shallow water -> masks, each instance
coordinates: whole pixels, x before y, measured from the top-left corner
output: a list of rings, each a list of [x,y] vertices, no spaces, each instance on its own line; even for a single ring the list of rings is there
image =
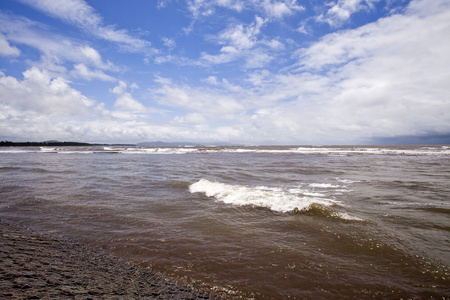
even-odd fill
[[[450,261],[450,149],[444,146],[420,147],[398,147],[208,147],[166,148],[120,147],[0,148],[0,217],[15,220],[38,229],[49,231],[107,249],[120,256],[161,272],[183,284],[188,283],[214,289],[219,294],[267,299],[388,298],[450,298]]]

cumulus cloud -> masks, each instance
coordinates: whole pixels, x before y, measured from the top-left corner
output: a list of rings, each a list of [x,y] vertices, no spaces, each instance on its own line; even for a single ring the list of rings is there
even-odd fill
[[[0,72],[0,125],[2,129],[2,136],[14,140],[18,138],[22,140],[45,140],[51,138],[63,140],[73,140],[93,142],[111,142],[122,140],[125,135],[133,142],[152,137],[156,129],[160,130],[157,135],[165,133],[175,134],[180,129],[173,125],[175,129],[161,128],[150,124],[145,120],[138,120],[135,113],[143,111],[150,112],[144,106],[132,98],[130,94],[126,92],[126,83],[120,83],[112,90],[119,95],[115,107],[121,111],[115,112],[108,111],[103,103],[97,103],[83,95],[80,91],[73,89],[65,79],[51,76],[47,71],[33,67],[23,73],[23,79],[19,80]],[[130,87],[137,88],[133,83]]]
[[[124,93],[118,97],[115,103],[114,102],[114,107],[119,109],[122,110],[133,112],[146,112],[147,110],[145,106],[138,101],[134,99],[133,98],[130,93]]]
[[[208,77],[203,79],[202,81],[207,83],[211,85],[219,85],[218,80],[216,76],[208,76]]]
[[[142,103],[132,97],[131,93],[127,92],[128,88],[128,84],[123,81],[119,81],[119,83],[114,88],[109,91],[118,96],[114,104],[115,112],[112,114],[120,118],[128,118],[135,119],[136,116],[132,114],[155,113],[160,114],[164,113],[160,110],[144,106]],[[137,83],[132,83],[130,86],[131,89],[137,89],[138,87]],[[117,114],[118,111],[122,113]],[[127,114],[123,114],[124,111]]]
[[[243,59],[242,67],[247,69],[263,67],[268,64],[276,57],[279,52],[285,50],[284,45],[278,38],[267,40],[261,33],[262,27],[266,24],[279,21],[286,16],[295,14],[296,12],[304,10],[304,7],[298,4],[296,0],[266,0],[262,1],[222,0],[205,1],[199,0],[187,1],[188,8],[192,15],[193,21],[190,26],[186,31],[191,32],[196,21],[202,22],[216,13],[216,7],[225,8],[239,13],[245,10],[251,10],[258,13],[254,15],[254,21],[248,24],[242,23],[234,20],[224,29],[216,34],[207,35],[208,41],[216,43],[221,48],[215,53],[212,51],[203,51],[199,60],[194,64],[201,66],[209,66],[212,64],[224,64]],[[185,60],[179,57],[171,55],[160,56],[155,59],[157,64],[172,62],[186,64]],[[170,49],[174,49],[171,45],[172,40],[165,38],[163,40]],[[167,6],[170,1],[164,1],[163,6]]]
[[[47,71],[33,67],[23,73],[23,79],[19,80],[13,77],[0,74],[0,125],[2,129],[2,136],[14,139],[37,140],[45,140],[51,137],[63,140],[86,140],[84,135],[87,124],[90,120],[110,115],[102,104],[98,104],[94,101],[86,97],[80,92],[70,87],[67,81],[60,77],[52,77]]]
[[[124,81],[119,81],[118,85],[117,85],[111,90],[110,91],[115,94],[117,95],[121,95],[122,94],[126,91],[127,85]]]
[[[198,61],[185,59],[183,68],[163,70],[159,64],[150,71],[160,75],[147,86],[149,79],[116,79],[107,73],[118,69],[103,57],[93,44],[88,45],[56,34],[40,23],[0,12],[0,50],[0,54],[15,60],[24,56],[25,50],[18,48],[24,45],[37,49],[42,56],[40,64],[27,62],[33,66],[20,79],[0,74],[0,124],[4,136],[44,136],[47,131],[56,138],[106,142],[139,142],[145,140],[173,140],[224,141],[251,143],[303,143],[314,144],[371,142],[370,138],[433,134],[448,135],[450,126],[450,108],[448,80],[450,76],[450,43],[447,38],[450,25],[450,2],[446,0],[425,1],[414,0],[398,14],[392,14],[361,27],[337,31],[319,38],[313,36],[315,31],[303,22],[303,33],[310,32],[308,45],[270,34],[273,23],[301,11],[300,1],[285,1],[193,0],[188,2],[189,13],[200,22],[220,8],[230,9],[234,14],[215,36],[208,35],[206,42],[212,43],[200,54],[191,48]],[[351,0],[334,0],[324,10],[322,21],[336,27],[351,19],[352,15],[362,10],[370,10],[375,1]],[[64,74],[77,78],[115,82],[110,88],[111,104],[97,104],[72,87]],[[169,50],[175,47],[174,39],[157,37]],[[158,58],[160,62],[181,60],[177,53]],[[253,18],[247,23],[239,16],[251,9]],[[177,1],[159,0],[160,10]],[[100,17],[89,26],[105,27]],[[67,17],[66,22],[81,26],[73,17]],[[132,90],[139,88],[132,80],[138,80],[144,92]],[[185,68],[195,65],[196,69],[183,74]],[[279,57],[278,65],[267,65]],[[66,3],[87,4],[82,1],[70,1]],[[83,15],[97,14],[92,9]],[[219,65],[231,62],[240,62],[232,65]],[[266,8],[274,8],[271,14]]]
[[[252,48],[255,44],[258,36],[264,23],[263,19],[257,16],[256,15],[255,21],[250,24],[250,25],[245,27],[241,24],[227,28],[227,29],[220,33],[218,39],[220,44],[225,44],[225,47],[232,47],[235,49],[239,50]]]
[[[313,130],[318,136],[331,141],[333,134],[338,134],[343,141],[356,141],[372,137],[410,135],[424,135],[428,133],[445,134],[450,127],[450,103],[448,99],[448,85],[447,80],[450,76],[450,41],[444,38],[450,25],[450,13],[448,9],[448,1],[439,1],[431,6],[425,6],[426,0],[412,3],[404,15],[394,15],[356,29],[338,32],[326,36],[320,41],[299,51],[298,73],[282,75],[257,73],[249,77],[249,82],[264,88],[257,93],[262,102],[272,103],[279,102],[278,109],[268,114],[255,114],[254,123],[258,120],[284,127],[288,132],[294,127],[299,137]],[[308,120],[307,124],[302,124],[304,120]]]
[[[257,1],[253,0],[253,5],[260,6],[264,10],[265,14],[271,18],[280,19],[285,16],[294,14],[295,12],[304,10],[304,7],[298,4],[296,0],[275,1],[267,0],[261,1]]]
[[[2,73],[0,75],[0,97],[2,105],[23,111],[31,111],[46,114],[60,114],[73,116],[88,115],[90,108],[94,106],[94,102],[84,96],[78,91],[70,87],[66,81],[60,77],[53,78],[45,71],[34,67],[24,72],[22,81],[18,80],[14,77],[6,76]]]
[[[342,31],[326,35],[322,39],[297,52],[297,65],[288,72],[272,73],[264,70],[251,73],[245,83],[241,83],[241,89],[229,90],[214,75],[203,80],[210,84],[212,89],[204,89],[174,84],[167,80],[158,92],[161,102],[173,107],[182,107],[194,112],[209,112],[221,118],[231,111],[234,117],[228,119],[231,123],[221,129],[232,140],[303,143],[368,143],[380,137],[387,137],[434,134],[447,134],[450,127],[450,102],[448,98],[448,79],[450,75],[450,41],[444,38],[450,25],[450,13],[448,1],[438,1],[431,5],[426,5],[426,1],[413,1],[403,15],[393,15],[356,29]],[[238,104],[232,109],[223,108],[215,102],[221,95],[225,102]],[[205,129],[211,134],[219,131],[218,127]]]
[[[249,55],[252,60],[256,56],[264,56],[264,60],[268,58],[267,54],[263,54],[261,48],[256,52],[249,53],[249,51],[257,45],[258,41],[258,36],[261,32],[261,28],[265,22],[262,18],[256,16],[254,21],[246,27],[242,24],[232,25],[220,33],[216,39],[217,43],[222,46],[219,54],[214,54],[202,53],[201,61],[202,60],[215,64],[227,63],[237,59],[243,56]],[[248,63],[247,66],[253,66],[253,63]],[[266,42],[262,42],[263,45]]]
[[[334,27],[338,26],[342,24],[349,19],[350,19],[351,15],[361,10],[368,10],[373,8],[374,3],[381,1],[379,0],[340,0],[329,3],[330,8],[327,11],[327,12],[316,17],[316,20],[320,22],[325,22]]]
[[[123,50],[133,52],[144,51],[149,51],[151,50],[149,42],[132,36],[124,29],[117,29],[113,26],[107,26],[103,25],[103,20],[101,16],[95,12],[96,11],[83,0],[61,0],[57,1],[53,0],[20,0],[23,2],[53,17],[58,18],[68,23],[76,26],[100,38],[119,44]]]
[[[263,28],[269,21],[256,15],[254,21],[249,24],[230,24],[227,28],[223,30],[215,37],[210,37],[209,41],[216,43],[220,48],[219,53],[212,53],[202,52],[199,62],[200,65],[223,64],[238,61],[244,61],[240,66],[244,69],[262,68],[268,65],[278,56],[283,53],[286,48],[279,38],[266,39],[262,31]]]
[[[118,96],[114,104],[114,108],[124,111],[139,113],[140,112],[142,113],[147,111],[147,108],[141,103],[133,98],[130,93],[126,92],[127,90],[127,84],[123,81],[119,81],[118,85],[117,85],[110,91]],[[133,83],[133,86],[136,87],[137,85]]]

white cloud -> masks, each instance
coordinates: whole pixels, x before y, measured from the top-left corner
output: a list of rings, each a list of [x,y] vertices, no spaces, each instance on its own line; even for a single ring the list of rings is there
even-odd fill
[[[158,8],[162,8],[166,7],[170,2],[171,4],[171,0],[158,0],[158,4],[157,6]]]
[[[198,113],[205,115],[228,119],[233,118],[244,110],[244,106],[231,96],[213,90],[200,88],[194,88],[187,86],[180,86],[167,81],[162,83],[161,87],[150,92],[155,96],[159,104],[162,105],[178,109],[184,109],[189,112]]]
[[[83,46],[85,47],[80,47],[80,51],[84,56],[85,57],[95,65],[100,66],[103,64],[102,59],[100,55],[97,50],[93,49],[94,48],[87,46]]]
[[[150,44],[148,41],[133,37],[124,29],[115,29],[114,26],[104,26],[103,23],[102,17],[90,6],[83,0],[65,0],[61,1],[49,0],[20,0],[23,2],[49,15],[60,19],[66,22],[74,25],[100,38],[113,42],[118,43],[124,50],[133,52],[142,51],[150,51]]]
[[[194,19],[205,17],[215,14],[215,8],[218,7],[226,8],[237,12],[241,12],[246,9],[254,9],[257,11],[264,13],[265,16],[269,18],[280,19],[285,16],[294,14],[295,12],[304,10],[304,7],[298,4],[296,0],[253,0],[249,1],[239,0],[212,0],[208,1],[202,0],[188,0],[187,2],[189,11],[190,11]]]
[[[3,136],[13,136],[21,140],[31,137],[46,139],[52,138],[99,142],[138,142],[148,140],[166,140],[231,141],[249,143],[362,143],[370,138],[434,133],[448,134],[450,127],[450,108],[448,79],[450,75],[450,42],[447,37],[450,26],[450,2],[446,0],[423,1],[413,0],[401,14],[391,15],[356,29],[340,31],[326,35],[290,56],[284,55],[302,42],[273,36],[271,24],[301,11],[300,1],[285,1],[191,0],[197,11],[197,23],[220,7],[232,10],[235,18],[227,18],[230,24],[208,41],[216,44],[208,47],[197,62],[179,57],[174,53],[156,58],[159,62],[179,60],[184,66],[209,67],[186,74],[183,68],[167,70],[158,65],[146,70],[136,68],[135,77],[150,71],[160,74],[152,83],[152,90],[145,86],[148,82],[142,75],[139,79],[115,79],[108,73],[118,69],[103,57],[94,44],[86,44],[56,34],[44,24],[0,12],[0,47],[0,54],[16,60],[25,56],[26,45],[39,50],[41,62],[25,62],[33,66],[20,79],[0,74],[0,124]],[[110,105],[98,104],[70,86],[69,75],[90,80],[116,80],[110,91]],[[369,8],[374,1],[336,1],[331,1],[322,17],[335,27],[347,21],[357,12]],[[78,11],[78,16],[98,15],[87,26],[110,29],[112,33],[121,31],[102,25],[102,18],[92,10],[84,13]],[[304,33],[311,32],[306,38],[314,40],[312,22],[299,23]],[[173,39],[163,38],[162,42],[170,49],[176,46]],[[249,23],[240,23],[244,17],[259,14]],[[213,64],[237,62],[223,69]],[[65,21],[80,26],[74,15]],[[141,94],[133,80],[137,80],[146,95]],[[159,1],[160,8],[176,1]],[[277,57],[279,64],[266,66]],[[266,69],[249,72],[249,68],[262,68]],[[176,72],[174,79],[164,78]],[[86,4],[82,1],[67,1],[71,3]]]
[[[224,44],[228,47],[232,47],[239,50],[252,48],[255,44],[258,36],[264,23],[263,19],[257,16],[256,16],[254,21],[249,26],[245,27],[241,24],[234,26],[230,27],[219,34],[218,40],[220,44]]]
[[[116,143],[120,141],[134,143],[151,140],[181,140],[191,133],[185,127],[178,124],[162,125],[151,124],[146,120],[135,120],[136,114],[118,113],[108,114],[108,118],[84,119],[69,118],[59,115],[48,116],[35,112],[15,110],[0,103],[0,125],[2,128],[1,136],[9,140],[20,141],[42,141],[50,139],[54,139],[66,141],[82,141],[98,143]],[[194,133],[197,138],[202,135]]]
[[[300,11],[304,10],[304,7],[298,4],[296,0],[288,0],[280,1],[266,0],[262,1],[258,0],[253,0],[253,3],[256,7],[261,6],[264,11],[266,15],[272,18],[279,19],[283,18],[285,16],[294,14],[296,11]]]
[[[175,117],[173,121],[179,123],[205,123],[206,121],[206,119],[202,114],[198,113],[189,113],[182,117]]]
[[[250,82],[260,89],[251,91],[262,105],[260,109],[278,107],[269,114],[256,114],[248,128],[263,128],[269,132],[288,132],[292,137],[305,138],[309,135],[320,137],[327,142],[335,140],[361,142],[366,138],[387,136],[422,135],[429,133],[442,134],[448,133],[450,126],[450,108],[448,80],[450,76],[450,41],[445,38],[450,24],[450,13],[448,1],[440,1],[440,5],[424,7],[426,1],[413,2],[405,15],[395,15],[353,30],[348,30],[327,35],[323,39],[300,52],[298,74],[275,75],[258,72],[249,77]],[[264,124],[272,124],[277,130],[264,127]]]
[[[201,17],[212,15],[215,11],[215,6],[217,6],[235,10],[239,12],[244,8],[244,3],[240,0],[212,0],[208,1],[200,0],[187,0],[188,8],[192,15],[194,19]]]
[[[127,86],[127,84],[123,81],[119,81],[118,85],[116,86],[111,90],[110,91],[115,94],[117,95],[121,95],[121,94],[125,93]]]
[[[302,22],[298,28],[296,30],[301,33],[306,35],[310,34],[311,29],[307,26],[306,22]]]
[[[81,94],[80,92],[70,87],[66,81],[60,77],[53,78],[45,71],[33,67],[23,73],[24,79],[20,81],[13,77],[5,76],[2,72],[0,79],[0,101],[4,106],[23,111],[29,111],[47,115],[51,115],[86,116],[95,103]]]
[[[114,108],[118,109],[122,111],[137,113],[142,113],[147,112],[147,108],[141,103],[133,98],[130,93],[126,92],[127,88],[127,84],[123,81],[119,81],[119,84],[112,89],[111,92],[117,95],[117,98],[114,104]],[[137,86],[135,83],[133,86]]]
[[[154,58],[154,62],[157,64],[161,64],[173,61],[177,58],[176,57],[171,55],[168,55],[164,56],[158,56]],[[149,60],[145,62],[148,64],[150,62]]]
[[[201,58],[201,60],[214,64],[219,64],[231,62],[240,56],[239,54],[241,54],[234,48],[229,46],[227,47],[223,47],[220,54],[216,54],[214,55],[206,53],[202,53]]]
[[[35,67],[41,70],[45,70],[51,77],[58,77],[67,78],[70,74],[65,66],[61,65],[61,61],[53,57],[45,56],[41,56],[40,61],[36,62],[28,62],[31,64]]]
[[[147,108],[141,103],[133,98],[130,93],[124,93],[118,97],[115,103],[114,102],[114,107],[125,111],[141,113],[147,112]]]
[[[201,59],[208,62],[216,64],[227,63],[237,59],[247,54],[250,49],[254,48],[258,41],[258,36],[261,32],[261,28],[265,22],[262,18],[256,16],[254,22],[245,27],[243,24],[232,25],[220,33],[219,34],[216,40],[219,45],[223,45],[219,52],[221,53],[215,55],[206,53],[202,53]]]
[[[189,26],[183,30],[187,33],[191,33],[196,22],[203,20],[214,15],[217,7],[226,9],[240,13],[246,10],[252,10],[263,16],[264,19],[274,21],[278,21],[286,16],[292,15],[299,11],[304,10],[304,7],[298,4],[296,0],[211,0],[207,1],[203,0],[187,0],[187,5],[193,20]],[[170,1],[163,1],[163,4],[158,7],[165,7]]]
[[[4,35],[0,33],[0,55],[3,56],[19,56],[21,52],[17,47],[13,46],[12,47],[6,39]]]
[[[240,83],[241,89],[225,89],[224,83],[213,76],[204,80],[212,85],[210,89],[174,85],[168,79],[159,91],[161,104],[167,103],[172,107],[188,109],[192,112],[203,113],[210,126],[203,128],[204,135],[212,138],[220,133],[230,140],[251,142],[286,143],[369,143],[371,138],[434,134],[448,134],[450,126],[450,108],[448,79],[450,75],[450,41],[445,38],[450,24],[450,3],[444,0],[427,7],[425,1],[412,2],[404,15],[394,15],[356,29],[333,33],[299,52],[297,70],[275,73],[263,70],[249,74],[248,81]],[[214,126],[213,120],[225,119],[225,115],[215,101],[221,96],[231,103],[236,102],[240,107],[230,111],[234,117],[228,117],[228,126]],[[185,121],[184,116],[176,119]]]
[[[174,40],[172,39],[166,38],[168,37],[163,37],[162,40],[164,44],[169,50],[173,50],[175,48],[176,44]]]
[[[208,77],[203,79],[203,81],[211,85],[216,85],[217,87],[218,83],[219,85],[217,77],[215,76],[210,76]]]
[[[130,94],[125,92],[124,84],[119,83],[118,87],[115,91],[120,94],[115,105],[120,111],[109,112],[102,103],[98,104],[94,101],[87,98],[80,92],[70,87],[67,81],[60,77],[52,77],[48,72],[34,67],[23,73],[23,81],[10,76],[6,76],[0,72],[0,126],[2,130],[1,136],[14,140],[22,140],[39,141],[51,139],[97,142],[116,142],[127,137],[131,143],[156,138],[163,140],[162,136],[175,136],[183,130],[176,126],[161,127],[150,124],[144,115],[136,114],[136,112],[155,113],[159,112],[147,108],[132,98]]]
[[[113,112],[114,116],[121,118],[135,119],[136,116],[132,114],[152,113],[163,114],[161,110],[144,106],[142,103],[132,97],[131,93],[127,92],[128,85],[123,81],[119,81],[118,85],[109,91],[118,96],[114,104],[114,108],[117,110]],[[137,83],[133,83],[129,86],[133,89],[137,89],[138,87]]]
[[[91,70],[90,68],[83,64],[78,64],[74,66],[74,70],[72,71],[72,75],[76,77],[80,77],[85,79],[88,80],[96,79],[104,81],[113,81],[117,80],[115,78],[104,73],[103,71],[99,70]]]
[[[272,49],[275,50],[284,50],[285,48],[284,44],[282,43],[277,39],[273,39],[269,41],[263,41],[262,43],[266,45]]]
[[[62,1],[54,0],[53,1],[47,0],[20,0],[23,2],[50,15],[61,19],[67,22],[92,28],[99,25],[102,21],[101,17],[95,13],[94,9],[82,0],[66,0]]]
[[[329,3],[330,7],[331,6],[325,14],[321,14],[315,19],[320,22],[325,22],[334,27],[342,24],[349,19],[350,19],[351,15],[361,10],[369,10],[373,8],[374,3],[381,1],[379,0],[340,0]]]
[[[42,54],[45,60],[60,64],[66,60],[78,63],[88,64],[104,70],[118,70],[110,61],[105,62],[98,51],[91,47],[65,37],[53,33],[44,25],[40,23],[32,21],[26,18],[22,18],[9,15],[0,12],[0,31],[6,36],[8,40],[15,42],[17,44],[23,44],[39,50]]]
[[[256,68],[261,68],[270,63],[273,59],[273,57],[267,53],[263,51],[259,50],[255,51],[254,51],[247,57],[245,67],[249,69]]]
[[[395,15],[361,27],[356,29],[330,34],[310,47],[299,51],[300,56],[299,63],[305,69],[318,69],[350,62],[365,62],[369,59],[378,59],[382,60],[391,59],[391,63],[403,63],[408,59],[418,59],[418,63],[426,59],[431,63],[436,62],[436,55],[442,56],[449,43],[445,39],[441,39],[444,35],[449,22],[445,19],[450,15],[445,10],[440,13],[433,13],[425,18],[418,17],[414,14],[400,15]],[[446,60],[445,56],[441,58]]]

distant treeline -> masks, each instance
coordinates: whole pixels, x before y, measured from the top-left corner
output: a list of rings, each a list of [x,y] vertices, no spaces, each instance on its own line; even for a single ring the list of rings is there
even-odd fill
[[[61,142],[57,141],[41,142],[17,142],[5,141],[1,141],[0,143],[0,147],[11,146],[22,146],[20,147],[27,146],[92,146],[96,144],[83,143],[75,142]]]

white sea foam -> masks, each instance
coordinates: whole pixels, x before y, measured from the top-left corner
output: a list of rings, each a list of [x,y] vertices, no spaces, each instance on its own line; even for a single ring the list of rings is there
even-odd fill
[[[307,192],[296,189],[284,190],[280,188],[274,188],[262,186],[254,187],[248,187],[240,185],[232,185],[214,181],[210,181],[206,179],[202,179],[189,187],[191,193],[203,193],[209,197],[213,197],[219,201],[229,204],[240,206],[244,206],[248,205],[256,207],[263,207],[268,208],[274,211],[282,212],[297,211],[309,211],[314,206],[330,207],[338,201],[325,198],[323,194],[313,193],[307,196]],[[338,217],[342,219],[353,220],[359,219],[349,215],[333,211],[328,214],[333,217]]]
[[[57,148],[53,147],[40,147],[40,151],[43,152],[57,152],[58,150]]]
[[[353,221],[363,221],[362,219],[348,214],[336,211],[329,207],[338,202],[340,202],[333,199],[325,198],[325,194],[307,192],[301,189],[292,189],[284,190],[281,188],[277,188],[262,186],[250,187],[239,185],[232,185],[205,179],[200,180],[189,187],[191,193],[203,193],[209,197],[213,197],[218,201],[238,206],[243,206],[264,207],[279,212],[311,212],[337,219]]]
[[[355,183],[362,182],[358,180],[343,179],[337,178],[336,179],[338,182],[350,184]]]
[[[17,153],[30,153],[37,152],[34,150],[28,150],[16,148],[7,148],[5,149],[0,149],[0,153],[12,153],[10,154]]]
[[[234,153],[238,154],[255,153],[261,153],[278,155],[318,155],[334,156],[361,155],[411,155],[415,156],[422,155],[430,155],[435,156],[437,155],[450,156],[450,148],[445,146],[408,148],[358,147],[299,147],[295,148],[287,147],[221,147],[217,146],[204,147],[200,146],[184,147],[133,147],[113,146],[95,147],[97,146],[77,147],[49,147],[31,148],[17,153],[37,152],[56,153],[112,153],[110,152],[125,154],[192,154],[219,153]],[[1,150],[0,153],[12,153],[14,151]]]
[[[122,151],[121,152],[121,153],[128,154],[185,154],[199,152],[197,148],[179,148],[175,147],[173,148],[127,148],[126,150]]]
[[[333,188],[338,188],[342,187],[340,185],[336,185],[325,183],[312,183],[308,185],[311,187],[315,188],[319,188],[328,189]]]
[[[319,197],[326,197],[326,195],[322,193],[315,192],[308,190],[297,188],[292,188],[287,191],[290,193],[295,194],[299,194],[304,196]]]

